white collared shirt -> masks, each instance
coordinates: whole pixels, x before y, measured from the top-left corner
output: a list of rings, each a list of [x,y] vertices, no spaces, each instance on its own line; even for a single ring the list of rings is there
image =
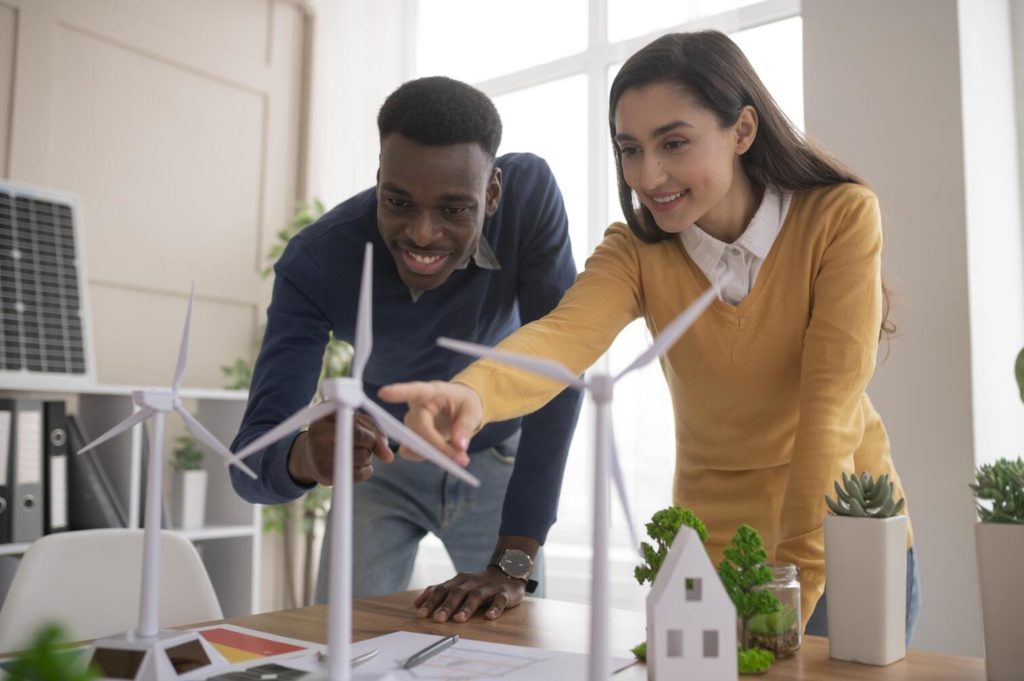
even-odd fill
[[[702,230],[695,224],[681,232],[680,237],[685,250],[709,280],[717,285],[720,299],[736,306],[751,292],[759,270],[779,233],[787,215],[792,197],[792,191],[782,192],[773,187],[766,187],[761,204],[741,236],[731,244],[718,240]]]

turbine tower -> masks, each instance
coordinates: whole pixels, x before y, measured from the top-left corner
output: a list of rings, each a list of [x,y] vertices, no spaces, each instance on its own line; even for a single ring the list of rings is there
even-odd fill
[[[103,670],[119,669],[120,678],[153,681],[178,678],[185,663],[191,668],[204,667],[221,658],[198,634],[159,630],[160,547],[163,461],[164,418],[166,413],[173,411],[179,414],[188,429],[198,441],[253,478],[257,475],[225,446],[183,407],[179,397],[181,381],[186,369],[195,291],[194,283],[190,295],[177,364],[171,388],[133,391],[132,396],[137,409],[131,416],[88,444],[78,454],[88,451],[151,418],[152,422],[150,456],[147,474],[139,622],[137,630],[98,641],[93,645],[92,660]]]
[[[624,369],[614,376],[602,371],[591,372],[589,379],[582,379],[562,364],[548,359],[533,357],[476,344],[444,338],[438,339],[438,344],[446,348],[476,357],[489,359],[553,379],[589,393],[596,407],[595,434],[596,452],[594,474],[590,647],[588,677],[590,681],[607,681],[611,677],[610,614],[610,583],[608,565],[608,483],[611,476],[626,515],[634,548],[638,546],[614,440],[611,409],[615,383],[627,374],[646,365],[669,350],[681,336],[716,298],[716,289],[710,288],[671,322],[654,340],[651,346]]]
[[[327,678],[331,681],[347,681],[351,680],[352,548],[353,485],[351,459],[353,440],[353,417],[356,409],[361,409],[370,414],[388,437],[406,446],[461,480],[475,487],[480,485],[480,481],[457,465],[367,396],[363,390],[362,375],[372,349],[372,244],[366,244],[357,318],[354,354],[351,376],[324,380],[323,389],[324,401],[303,409],[253,441],[237,454],[243,458],[293,433],[301,426],[335,413],[334,482],[332,492],[331,562],[328,586],[329,594]]]

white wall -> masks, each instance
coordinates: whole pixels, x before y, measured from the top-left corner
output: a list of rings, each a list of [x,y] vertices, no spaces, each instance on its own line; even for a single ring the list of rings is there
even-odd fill
[[[960,654],[982,654],[981,623],[973,540],[974,508],[968,484],[976,461],[1011,455],[1021,450],[1020,406],[1012,380],[1013,355],[1024,340],[1016,136],[1012,114],[1010,47],[1006,1],[958,3],[954,0],[871,0],[855,3],[836,0],[804,0],[805,108],[808,133],[867,178],[881,199],[886,232],[884,271],[898,293],[895,320],[899,330],[887,360],[880,364],[870,392],[888,426],[896,462],[907,489],[923,583],[923,604],[914,646]]]

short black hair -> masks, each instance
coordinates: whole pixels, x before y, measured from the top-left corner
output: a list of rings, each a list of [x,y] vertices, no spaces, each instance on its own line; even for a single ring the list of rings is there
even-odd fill
[[[500,117],[492,101],[481,91],[465,83],[442,76],[432,76],[406,82],[388,96],[380,110],[377,121],[381,141],[391,133],[397,132],[417,143],[429,146],[445,146],[463,143],[477,143],[494,159],[501,140],[502,126]]]

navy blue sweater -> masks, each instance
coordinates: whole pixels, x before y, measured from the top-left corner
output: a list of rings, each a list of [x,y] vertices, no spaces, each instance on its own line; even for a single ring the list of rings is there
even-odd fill
[[[291,239],[275,268],[276,275],[263,346],[256,363],[249,400],[241,428],[230,448],[236,451],[309,403],[315,392],[328,333],[352,343],[365,242],[374,243],[373,286],[373,349],[364,373],[365,392],[375,400],[377,389],[392,382],[449,379],[472,359],[436,346],[439,335],[493,346],[517,328],[548,313],[576,278],[562,197],[550,169],[542,159],[530,154],[508,154],[495,160],[502,173],[503,196],[495,214],[485,220],[482,234],[501,264],[498,270],[481,269],[472,262],[414,302],[377,230],[375,189],[369,189],[342,203]],[[580,395],[568,389],[542,409],[526,417],[487,425],[470,441],[470,455],[506,439],[521,427],[519,450],[504,502],[501,533],[534,537],[543,543],[555,517],[566,457],[579,410]],[[297,484],[287,471],[287,457],[293,438],[287,438],[246,459],[259,476],[256,481],[230,469],[236,493],[254,503],[284,503],[300,496],[311,488]],[[405,406],[381,404],[401,420]]]

